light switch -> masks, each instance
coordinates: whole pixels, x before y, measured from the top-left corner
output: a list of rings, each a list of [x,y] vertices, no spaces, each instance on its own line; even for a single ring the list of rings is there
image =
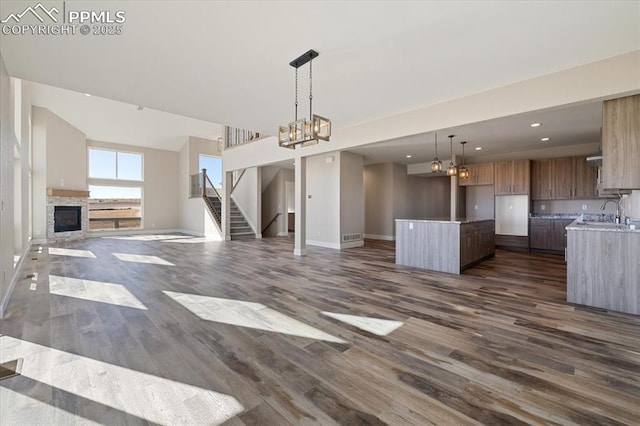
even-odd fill
[[[409,223],[409,229],[412,230],[413,230],[414,224],[413,223]]]
[[[478,205],[476,205],[478,204],[474,205],[474,209],[477,210],[478,210]]]
[[[543,212],[546,208],[546,205],[542,204],[544,205],[541,205],[541,210],[543,210]]]
[[[583,210],[587,210],[587,205],[585,204],[582,205],[582,210],[585,211]]]

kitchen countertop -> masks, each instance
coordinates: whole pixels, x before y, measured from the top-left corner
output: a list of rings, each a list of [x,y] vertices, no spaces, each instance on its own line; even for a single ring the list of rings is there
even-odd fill
[[[586,214],[580,213],[532,213],[528,216],[532,219],[581,219],[585,221],[604,222],[614,222],[615,214],[611,213],[590,213]]]
[[[487,221],[494,221],[494,218],[488,219],[470,219],[462,217],[458,217],[453,220],[449,217],[435,217],[433,218],[426,218],[404,219],[396,219],[396,221],[424,222],[445,223],[460,223],[458,224],[473,223]]]
[[[640,233],[640,223],[636,222],[632,222],[632,225],[617,224],[610,222],[585,221],[581,219],[577,219],[565,228],[568,230],[577,231],[588,231],[607,232],[630,233]]]

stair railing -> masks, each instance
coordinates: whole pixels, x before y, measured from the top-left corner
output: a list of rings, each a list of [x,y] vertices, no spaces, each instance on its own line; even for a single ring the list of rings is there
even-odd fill
[[[222,199],[215,187],[212,183],[207,175],[206,171],[207,170],[203,168],[201,173],[202,177],[202,197],[204,200],[219,226],[220,228],[222,225],[222,221],[215,208],[210,200],[209,189],[213,195],[213,197],[217,198],[222,206]]]
[[[282,213],[277,213],[265,227],[263,228],[261,233],[264,234],[267,229],[276,221],[278,217],[282,215]]]
[[[231,194],[233,194],[233,193],[243,176],[244,176],[246,169],[242,169],[242,170],[238,176],[237,171],[234,171],[233,175],[234,179],[234,182],[231,190]]]

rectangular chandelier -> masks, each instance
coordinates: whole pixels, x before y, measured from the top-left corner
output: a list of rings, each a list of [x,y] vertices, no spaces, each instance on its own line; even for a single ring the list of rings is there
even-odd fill
[[[286,126],[279,126],[278,139],[279,146],[294,149],[296,145],[305,146],[316,144],[321,140],[329,141],[331,134],[331,121],[327,118],[312,113],[312,60],[319,55],[316,51],[310,50],[293,61],[289,64],[296,69],[295,90],[295,120]],[[298,68],[308,62],[309,64],[309,79],[310,83],[309,98],[309,109],[311,120],[307,120],[306,118],[298,119],[297,115],[298,99],[297,95],[298,83]]]

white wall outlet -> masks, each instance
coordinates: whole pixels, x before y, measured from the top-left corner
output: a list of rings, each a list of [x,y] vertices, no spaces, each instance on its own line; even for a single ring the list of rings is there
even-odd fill
[[[478,204],[474,205],[474,210],[478,210],[478,205],[476,205]]]
[[[544,211],[546,209],[546,205],[542,204],[540,208]]]
[[[587,210],[587,205],[585,204],[582,205],[582,209],[583,211]]]

